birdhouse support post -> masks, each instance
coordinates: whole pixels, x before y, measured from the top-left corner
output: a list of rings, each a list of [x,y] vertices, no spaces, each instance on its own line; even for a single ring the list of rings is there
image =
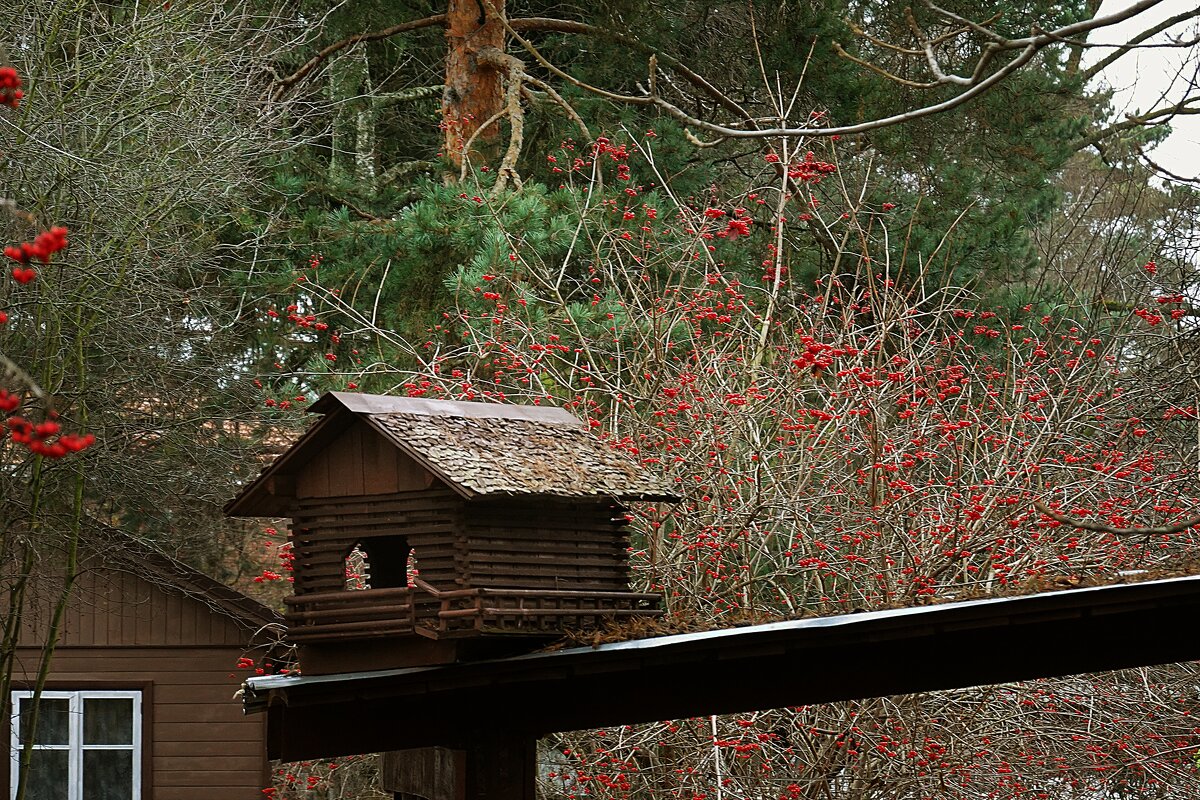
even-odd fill
[[[503,731],[479,731],[470,736],[463,749],[425,748],[388,752],[383,755],[382,780],[385,791],[393,792],[396,800],[535,800],[536,770],[536,739],[529,734]]]

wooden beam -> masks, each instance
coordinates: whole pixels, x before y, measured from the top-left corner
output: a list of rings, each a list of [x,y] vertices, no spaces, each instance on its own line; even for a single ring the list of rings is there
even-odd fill
[[[250,712],[270,706],[269,756],[291,760],[429,746],[467,747],[464,731],[492,728],[534,737],[550,732],[982,685],[1200,659],[1200,638],[1189,635],[1200,615],[1200,576],[1169,580],[804,620],[626,642],[479,662],[339,675],[263,677],[247,680],[246,703]],[[403,720],[422,720],[420,725],[397,724]]]

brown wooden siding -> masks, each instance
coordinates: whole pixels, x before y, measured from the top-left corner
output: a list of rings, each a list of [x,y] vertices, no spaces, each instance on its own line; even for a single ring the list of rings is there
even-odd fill
[[[229,800],[252,800],[263,797],[261,791],[269,778],[265,756],[264,717],[244,715],[235,694],[246,673],[234,667],[243,650],[238,647],[61,647],[56,653],[48,688],[64,690],[143,689],[144,715],[147,722],[143,744],[144,782],[149,784],[143,794],[144,800],[188,800],[219,797]],[[35,680],[41,651],[33,648],[20,648],[14,673],[15,688],[27,688]]]
[[[310,460],[296,476],[296,496],[301,499],[390,494],[429,488],[433,484],[434,477],[361,420],[355,420],[348,429]]]
[[[628,538],[620,508],[612,503],[565,503],[541,498],[534,502],[499,501],[470,503],[466,507],[465,520],[473,587],[599,591],[628,591],[629,577],[627,561]]]
[[[185,597],[178,589],[157,586],[141,576],[105,567],[96,557],[86,561],[76,581],[64,622],[60,647],[179,646],[206,645],[245,646],[254,632],[205,604],[202,597]],[[39,577],[30,584],[33,592],[22,619],[22,644],[41,645],[48,630],[54,602],[61,586],[61,578]]]

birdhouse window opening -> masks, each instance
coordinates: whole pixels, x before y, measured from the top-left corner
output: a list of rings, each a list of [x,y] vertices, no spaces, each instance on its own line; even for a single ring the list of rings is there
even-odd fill
[[[418,572],[417,564],[413,549],[402,536],[382,536],[360,539],[349,549],[344,559],[346,590],[360,590],[411,587]]]
[[[370,567],[366,551],[361,547],[361,543],[356,542],[344,558],[345,590],[364,590],[370,588]]]
[[[407,556],[405,569],[407,586],[411,588],[415,586],[415,580],[419,575],[419,568],[415,553],[415,548],[410,548]]]

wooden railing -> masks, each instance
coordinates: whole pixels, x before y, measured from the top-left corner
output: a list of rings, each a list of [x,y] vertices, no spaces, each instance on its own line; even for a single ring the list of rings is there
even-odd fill
[[[288,625],[288,638],[299,644],[365,638],[373,638],[378,636],[413,633],[415,628],[415,615],[414,592],[409,588],[388,588],[383,589],[349,590],[304,594],[284,599],[289,608],[285,615]]]
[[[593,627],[609,619],[661,615],[659,595],[629,592],[475,588],[443,591],[417,578],[414,587],[337,591],[305,594],[287,598],[288,639],[298,644],[322,643],[418,633],[433,639],[452,638],[491,633],[556,634],[567,628]]]
[[[567,628],[591,627],[609,619],[638,616],[660,616],[663,612],[657,607],[661,597],[656,594],[608,591],[475,588],[458,590],[440,591],[417,578],[416,587],[441,602],[436,619],[436,632],[439,638],[487,632],[555,633]],[[422,618],[418,624],[426,627],[435,620]]]

